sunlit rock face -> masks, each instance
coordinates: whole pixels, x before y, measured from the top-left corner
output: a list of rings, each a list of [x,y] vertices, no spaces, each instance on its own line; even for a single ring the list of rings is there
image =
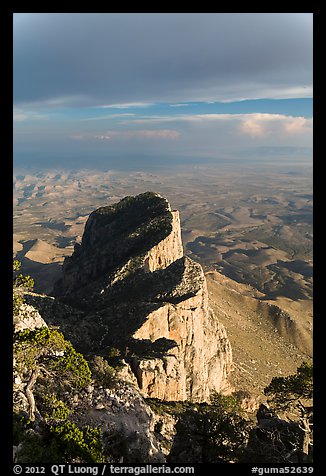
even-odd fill
[[[56,295],[65,303],[80,310],[79,319],[73,330],[76,343],[88,351],[105,353],[106,349],[115,347],[129,366],[143,395],[168,400],[208,401],[213,391],[228,391],[227,377],[232,368],[232,352],[225,330],[208,306],[208,295],[205,277],[201,266],[183,254],[179,213],[171,210],[168,200],[150,191],[134,197],[127,197],[114,205],[95,210],[88,218],[81,244],[76,246],[73,255],[64,261],[62,278],[56,285]]]

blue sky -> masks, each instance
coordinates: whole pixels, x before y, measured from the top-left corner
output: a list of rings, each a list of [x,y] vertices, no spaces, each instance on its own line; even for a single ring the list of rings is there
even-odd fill
[[[78,165],[78,160],[110,168],[113,159],[136,161],[143,156],[159,161],[190,157],[200,160],[248,156],[248,150],[265,148],[287,150],[293,149],[311,157],[312,135],[312,13],[248,14],[139,14],[48,14],[16,13],[14,19],[14,164],[65,165]]]

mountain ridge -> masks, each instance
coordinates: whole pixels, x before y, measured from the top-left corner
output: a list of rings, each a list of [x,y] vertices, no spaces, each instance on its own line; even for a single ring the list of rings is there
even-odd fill
[[[201,266],[183,254],[179,214],[172,210],[166,199],[151,191],[132,197],[126,197],[115,205],[99,208],[92,213],[86,223],[81,245],[76,245],[73,255],[65,259],[62,269],[63,277],[55,286],[55,294],[63,302],[84,312],[79,325],[83,330],[84,346],[87,339],[87,327],[89,342],[88,353],[91,349],[104,352],[113,346],[123,355],[136,377],[142,392],[145,396],[167,400],[209,401],[212,391],[230,391],[227,378],[232,369],[232,351],[224,328],[218,321],[209,307],[206,280]],[[94,332],[94,322],[97,328]]]

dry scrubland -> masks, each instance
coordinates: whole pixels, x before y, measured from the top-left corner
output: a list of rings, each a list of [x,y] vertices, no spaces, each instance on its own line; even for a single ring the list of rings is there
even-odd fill
[[[235,385],[257,392],[267,384],[272,376],[291,373],[312,351],[312,175],[304,167],[295,172],[289,165],[280,171],[254,169],[245,172],[227,167],[216,169],[197,168],[185,173],[118,173],[83,170],[73,172],[53,171],[16,175],[14,179],[14,253],[22,263],[22,269],[36,278],[38,292],[51,293],[53,283],[60,275],[60,268],[64,257],[72,253],[74,243],[80,241],[88,215],[96,208],[116,202],[127,195],[133,195],[149,190],[160,193],[168,199],[172,206],[180,211],[183,241],[186,254],[201,263],[207,274],[211,305],[225,326],[233,349],[235,364],[233,379]],[[279,309],[285,311],[280,318]]]

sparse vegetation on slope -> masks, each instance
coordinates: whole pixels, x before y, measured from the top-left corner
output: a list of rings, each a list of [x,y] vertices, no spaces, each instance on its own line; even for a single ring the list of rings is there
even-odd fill
[[[310,406],[312,371],[309,364],[302,364],[296,375],[274,378],[265,390],[271,408],[260,406],[257,427],[233,397],[214,393],[209,404],[203,401],[197,370],[205,367],[205,361],[195,361],[195,341],[202,328],[202,318],[214,321],[214,315],[208,311],[205,278],[200,266],[188,258],[175,258],[163,268],[142,268],[145,251],[171,232],[171,212],[165,199],[149,192],[137,197],[127,197],[114,206],[100,208],[90,216],[81,246],[76,246],[74,256],[66,261],[65,269],[73,271],[66,281],[67,300],[73,307],[66,306],[58,299],[50,298],[48,312],[65,307],[62,320],[51,317],[51,323],[63,323],[62,329],[44,326],[16,331],[14,338],[15,398],[14,432],[17,462],[120,462],[141,463],[154,461],[175,463],[264,461],[277,462],[305,462],[311,459]],[[185,369],[190,362],[194,368],[185,378],[193,379],[190,385],[193,401],[166,402],[158,399],[147,399],[145,404],[136,383],[144,394],[156,385],[165,399],[191,398],[172,387],[185,376]],[[16,289],[32,289],[33,281],[19,274],[19,263],[14,263]],[[221,339],[221,349],[226,350],[227,337],[216,327],[214,350]],[[166,416],[174,421],[173,435],[163,437]],[[23,294],[16,291],[16,304],[13,309],[17,317],[24,302]],[[187,346],[187,354],[180,367],[175,366],[179,349]],[[85,339],[86,356],[67,339],[71,335],[81,345]],[[214,374],[219,372],[219,366],[212,367],[215,354],[208,358]],[[211,343],[203,338],[200,344],[200,351]],[[187,329],[178,322],[194,323]],[[288,423],[287,418],[293,414],[297,420]],[[239,325],[235,310],[231,317]],[[74,303],[81,310],[74,313]],[[209,326],[204,335],[211,335]],[[177,305],[187,302],[183,309]],[[132,416],[133,423],[126,422]],[[210,374],[209,381],[216,377]],[[281,409],[282,415],[275,415]]]
[[[21,288],[32,290],[34,286],[34,281],[29,275],[17,274],[22,264],[17,260],[13,260],[13,274],[14,272],[13,279],[13,310],[14,316],[18,314],[22,304],[24,303],[24,299],[18,289]]]
[[[33,329],[25,329],[14,334],[13,350],[14,354],[14,371],[16,386],[13,394],[18,396],[14,404],[14,444],[20,448],[18,461],[26,463],[67,462],[98,462],[102,461],[102,445],[99,430],[87,426],[80,429],[68,419],[73,410],[70,405],[71,395],[91,382],[91,372],[85,358],[73,348],[70,342],[66,340],[61,332],[47,327]],[[20,287],[32,287],[31,278],[20,275],[14,278],[14,313],[18,314],[24,300],[16,289]],[[19,263],[14,261],[14,271],[19,270]],[[22,392],[25,398],[19,397]]]
[[[246,458],[251,462],[260,462],[263,458],[266,463],[311,463],[313,459],[312,451],[313,445],[313,409],[312,405],[313,387],[313,366],[303,361],[295,374],[284,377],[274,377],[264,391],[268,399],[269,406],[261,405],[257,413],[258,426],[252,430],[246,452]]]
[[[166,413],[175,416],[177,421],[175,428],[176,432],[168,458],[169,463],[205,463],[236,462],[240,460],[247,442],[252,423],[245,415],[235,398],[231,396],[225,396],[216,393],[212,396],[210,404],[204,403],[178,402],[164,402],[157,399],[146,399],[146,401],[157,414],[162,415]]]

